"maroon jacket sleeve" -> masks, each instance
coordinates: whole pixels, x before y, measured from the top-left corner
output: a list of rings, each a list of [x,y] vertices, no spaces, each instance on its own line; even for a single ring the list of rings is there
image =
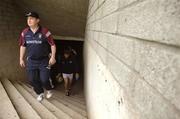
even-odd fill
[[[25,34],[28,30],[28,28],[27,28],[23,30],[20,35],[19,40],[19,46],[23,46],[26,47],[25,39],[24,38]]]
[[[42,31],[46,38],[47,38],[48,42],[51,46],[55,45],[55,44],[50,31],[46,28],[43,28]]]

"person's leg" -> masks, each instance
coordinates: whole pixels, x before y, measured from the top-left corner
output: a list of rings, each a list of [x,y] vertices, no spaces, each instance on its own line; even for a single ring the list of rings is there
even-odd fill
[[[51,90],[52,89],[50,84],[50,80],[49,80],[50,78],[49,73],[49,69],[43,68],[42,68],[40,70],[40,80],[43,86],[46,90]]]
[[[55,87],[52,79],[50,78],[49,77],[50,84],[52,89],[54,89],[54,87]]]
[[[42,101],[43,100],[44,92],[44,91],[39,78],[39,70],[37,69],[30,69],[32,70],[27,70],[28,76],[29,81],[37,95],[38,95],[37,99],[38,101]]]
[[[28,79],[33,88],[37,95],[39,95],[43,93],[44,93],[44,91],[41,84],[39,77],[39,70],[37,69],[29,69],[27,70],[28,78]]]
[[[73,74],[68,74],[69,83],[68,88],[70,94],[71,92],[71,88],[73,80]]]
[[[47,90],[47,94],[46,97],[49,98],[52,96],[52,91],[51,93],[52,88],[50,84],[50,69],[49,69],[45,67],[40,67],[40,77],[41,83],[46,90]]]
[[[67,76],[68,75],[63,73],[62,75],[64,80],[65,93],[68,97],[69,93],[69,86],[68,88],[69,84],[69,81],[67,80],[69,80]]]

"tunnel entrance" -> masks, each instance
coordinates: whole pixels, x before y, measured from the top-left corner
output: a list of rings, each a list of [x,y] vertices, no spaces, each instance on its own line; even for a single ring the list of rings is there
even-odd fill
[[[51,78],[56,89],[61,90],[59,91],[64,91],[64,82],[62,81],[63,82],[58,82],[57,77],[57,76],[59,72],[60,71],[58,71],[60,67],[59,66],[59,61],[62,56],[63,56],[63,52],[64,48],[70,46],[75,52],[76,50],[77,55],[74,57],[76,57],[79,70],[80,78],[77,80],[74,78],[72,86],[72,95],[75,94],[73,95],[81,93],[83,94],[84,86],[84,81],[83,64],[83,41],[64,40],[56,39],[55,38],[56,48],[57,46],[56,55],[56,61],[57,61],[55,65],[52,67],[51,72]]]

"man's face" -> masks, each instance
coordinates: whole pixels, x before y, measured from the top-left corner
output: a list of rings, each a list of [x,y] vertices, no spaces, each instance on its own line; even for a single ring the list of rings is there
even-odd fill
[[[27,23],[29,27],[37,26],[40,20],[34,17],[29,16],[28,18],[27,16]]]

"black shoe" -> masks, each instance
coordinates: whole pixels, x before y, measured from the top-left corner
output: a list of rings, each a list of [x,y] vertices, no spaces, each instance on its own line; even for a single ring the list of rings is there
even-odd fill
[[[71,88],[69,88],[68,93],[69,91],[69,95],[71,95]]]

